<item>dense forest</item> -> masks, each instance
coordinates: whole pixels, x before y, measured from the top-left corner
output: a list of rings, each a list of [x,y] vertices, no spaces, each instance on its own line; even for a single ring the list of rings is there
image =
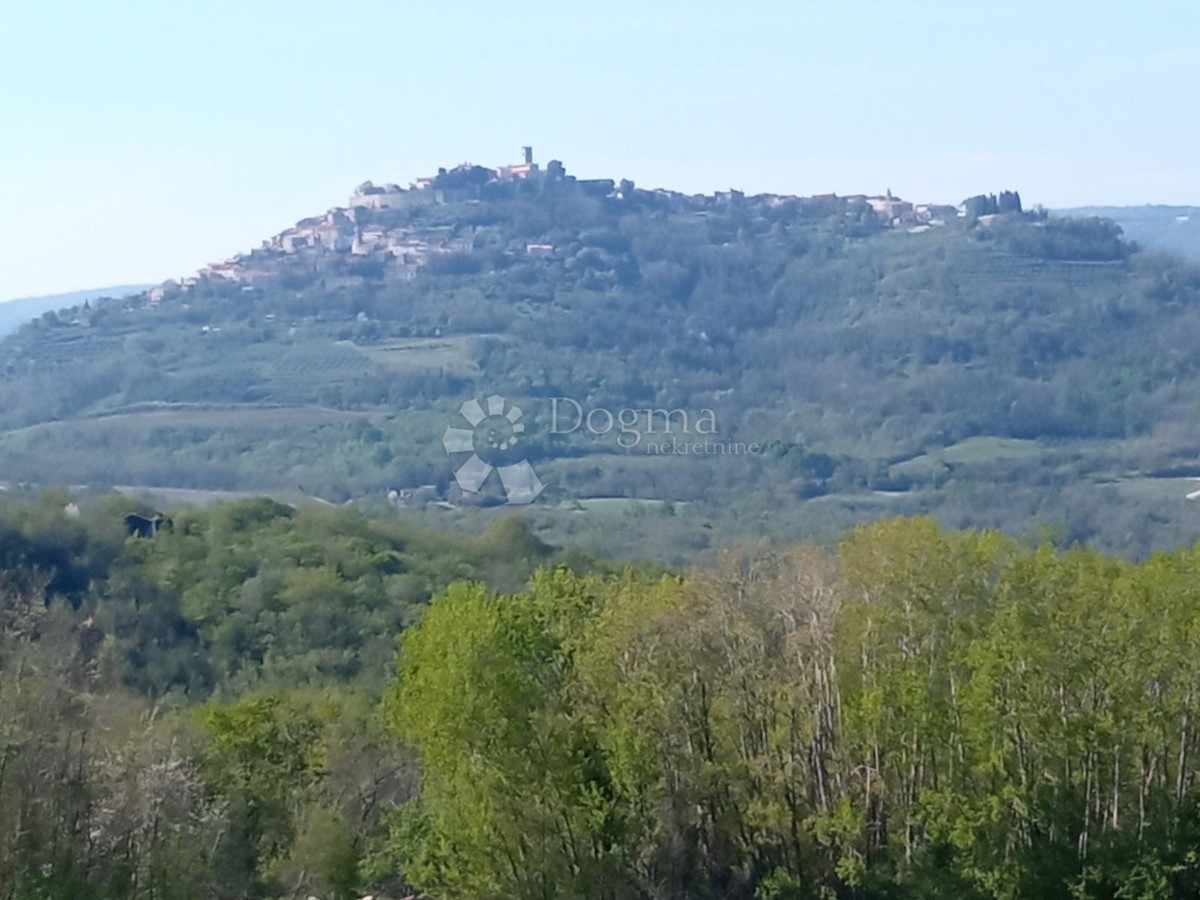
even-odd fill
[[[415,791],[417,770],[406,744],[387,732],[378,702],[394,672],[398,635],[418,620],[430,596],[464,580],[500,591],[518,591],[538,566],[565,567],[582,574],[618,570],[579,553],[558,553],[531,535],[518,518],[504,519],[479,538],[438,534],[315,504],[298,509],[262,499],[178,512],[154,538],[129,536],[124,517],[136,511],[128,499],[103,493],[70,500],[64,491],[49,490],[32,503],[5,501],[0,513],[0,892],[4,900],[147,898],[345,897],[366,880],[397,883],[399,868],[367,858],[381,846],[392,815]]]
[[[9,900],[361,897],[520,898],[1172,898],[1200,893],[1198,548],[1157,554],[1137,564],[1085,548],[1018,542],[994,532],[947,532],[925,517],[857,526],[830,545],[750,546],[683,573],[613,564],[548,546],[511,514],[480,537],[440,534],[343,509],[252,500],[176,512],[153,538],[127,533],[128,499],[48,491],[33,502],[6,501],[0,513],[0,897]]]
[[[267,247],[244,257],[264,278],[246,285],[210,276],[151,298],[100,301],[40,318],[0,344],[0,463],[9,483],[173,488],[384,504],[390,492],[417,495],[405,510],[461,531],[481,534],[502,498],[494,479],[479,496],[458,491],[441,437],[464,401],[499,393],[526,413],[521,451],[546,485],[534,523],[569,546],[677,565],[734,541],[766,535],[827,540],[856,520],[929,512],[953,527],[995,527],[1023,537],[1049,526],[1064,538],[1136,557],[1190,540],[1197,523],[1187,478],[1199,475],[1200,271],[1194,264],[1137,250],[1111,221],[1023,211],[1013,191],[973,198],[970,213],[935,226],[889,227],[863,202],[816,203],[726,195],[683,201],[624,182],[593,191],[557,176],[394,209],[358,209],[358,229],[401,229],[446,247],[415,272],[376,254],[303,257]],[[568,397],[585,410],[712,410],[720,438],[760,448],[738,457],[658,455],[617,445],[616,434],[550,433],[551,400]],[[646,515],[646,502],[688,509],[688,515]]]

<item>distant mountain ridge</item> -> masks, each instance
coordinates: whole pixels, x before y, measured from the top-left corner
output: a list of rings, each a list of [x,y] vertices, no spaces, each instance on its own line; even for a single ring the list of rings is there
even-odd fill
[[[1054,214],[1075,217],[1101,217],[1111,219],[1121,226],[1127,238],[1152,251],[1177,253],[1193,259],[1200,259],[1200,206],[1152,205],[1140,206],[1095,206],[1056,210]]]
[[[23,324],[49,311],[55,311],[72,308],[85,302],[105,297],[119,298],[140,293],[148,289],[150,285],[134,284],[76,291],[58,294],[18,298],[0,302],[0,336],[13,333]]]

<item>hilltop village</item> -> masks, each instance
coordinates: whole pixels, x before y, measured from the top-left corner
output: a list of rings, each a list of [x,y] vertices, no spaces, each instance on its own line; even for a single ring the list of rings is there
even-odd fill
[[[239,284],[247,288],[272,286],[280,277],[282,263],[324,273],[326,287],[349,286],[361,281],[364,268],[391,281],[411,280],[438,258],[467,257],[481,249],[476,227],[462,222],[447,224],[415,213],[422,208],[487,202],[538,195],[548,188],[561,194],[634,203],[644,209],[700,216],[732,208],[777,207],[792,204],[807,216],[873,216],[882,226],[921,231],[965,214],[963,207],[931,203],[914,203],[892,195],[832,194],[801,196],[769,193],[749,196],[738,190],[692,195],[662,189],[644,190],[627,180],[581,179],[568,175],[562,163],[553,159],[544,168],[534,161],[533,147],[523,147],[521,162],[492,168],[466,163],[414,180],[406,189],[391,183],[376,185],[368,180],[357,187],[345,207],[334,207],[322,215],[306,218],[262,243],[259,248],[213,264],[179,281],[169,281],[149,292],[152,305],[173,294],[184,293],[204,280]],[[504,253],[550,258],[557,250],[553,244],[538,241],[504,248]]]

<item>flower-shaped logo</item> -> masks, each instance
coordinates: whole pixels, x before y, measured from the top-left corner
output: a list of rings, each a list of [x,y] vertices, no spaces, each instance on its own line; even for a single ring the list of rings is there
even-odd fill
[[[502,396],[494,395],[481,402],[474,399],[464,402],[460,409],[461,417],[472,427],[468,428],[448,426],[441,440],[448,454],[471,453],[455,470],[455,478],[462,490],[478,494],[493,471],[498,473],[508,504],[529,504],[540,494],[544,487],[526,459],[516,459],[518,453],[514,452],[525,430],[520,409],[508,403]]]

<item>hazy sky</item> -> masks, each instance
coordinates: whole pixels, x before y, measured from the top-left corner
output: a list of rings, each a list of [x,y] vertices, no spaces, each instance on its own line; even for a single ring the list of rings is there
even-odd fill
[[[467,160],[492,165],[516,160],[521,144],[532,144],[539,162],[558,157],[577,176],[632,178],[640,185],[689,191],[894,192],[908,199],[956,202],[969,194],[1012,187],[1043,205],[1200,203],[1200,4],[1066,0],[987,3],[838,0],[769,2],[402,2],[282,0],[10,3],[0,7],[0,298],[178,277],[257,243],[300,219],[343,203],[363,179],[400,182]]]

